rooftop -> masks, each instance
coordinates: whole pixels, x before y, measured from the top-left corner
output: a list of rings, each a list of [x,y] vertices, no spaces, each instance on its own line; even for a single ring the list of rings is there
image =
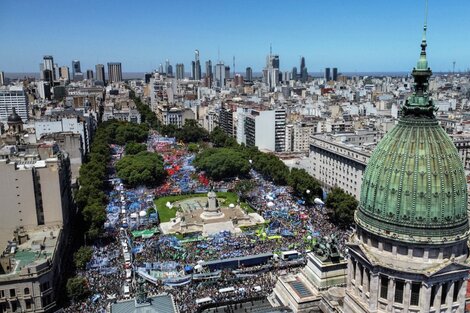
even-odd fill
[[[19,236],[27,240],[19,244],[16,242],[8,242],[7,248],[5,253],[5,257],[10,257],[12,271],[8,273],[0,275],[0,281],[18,279],[18,277],[39,274],[43,271],[49,269],[52,260],[56,251],[57,245],[62,229],[60,226],[49,226],[26,231],[20,231]]]

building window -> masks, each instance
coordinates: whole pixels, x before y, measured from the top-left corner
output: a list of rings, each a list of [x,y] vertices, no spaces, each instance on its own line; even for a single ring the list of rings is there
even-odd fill
[[[419,299],[421,284],[417,283],[413,283],[411,287],[411,295],[410,304],[414,306],[418,306],[419,304]]]
[[[32,308],[32,304],[31,300],[27,300],[25,301],[26,309],[27,310],[31,310]]]
[[[24,287],[24,293],[25,295],[29,295],[30,294],[30,290],[27,286],[25,289]]]
[[[387,299],[388,292],[388,288],[389,280],[387,277],[383,276],[381,276],[380,296],[381,298],[386,299]]]
[[[15,297],[16,295],[16,290],[14,289],[10,289],[10,297]]]
[[[397,303],[403,303],[404,286],[404,282],[399,280],[396,281],[395,292],[395,296],[394,301]]]

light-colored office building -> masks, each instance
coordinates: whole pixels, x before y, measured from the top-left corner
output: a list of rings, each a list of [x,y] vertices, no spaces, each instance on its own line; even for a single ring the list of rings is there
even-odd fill
[[[8,87],[0,87],[0,120],[6,120],[12,112],[14,107],[16,109],[16,113],[21,117],[23,121],[27,121],[29,116],[28,111],[28,98],[23,88],[19,86],[12,86]]]

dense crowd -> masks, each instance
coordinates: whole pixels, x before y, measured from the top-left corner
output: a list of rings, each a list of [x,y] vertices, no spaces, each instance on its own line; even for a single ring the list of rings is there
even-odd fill
[[[154,209],[153,199],[164,194],[176,194],[199,191],[208,186],[207,178],[197,174],[191,163],[194,156],[182,146],[171,140],[159,138],[157,134],[151,134],[148,144],[149,149],[163,154],[169,176],[167,182],[155,191],[143,188],[127,189],[116,177],[113,181],[114,188],[109,195],[108,217],[105,236],[93,244],[93,257],[85,270],[77,272],[79,276],[85,277],[92,295],[82,303],[73,303],[64,312],[104,312],[113,302],[134,297],[137,289],[136,283],[137,269],[158,265],[160,272],[170,269],[177,274],[186,275],[185,269],[188,265],[192,268],[202,260],[206,261],[267,253],[275,253],[294,249],[302,254],[312,249],[316,238],[334,234],[338,237],[340,245],[339,250],[343,252],[347,233],[330,223],[321,206],[306,206],[304,200],[294,198],[287,187],[277,186],[266,180],[252,169],[250,175],[255,187],[247,195],[249,204],[267,221],[266,225],[251,228],[240,234],[221,233],[208,238],[198,238],[192,241],[181,241],[172,236],[165,236],[152,232],[146,237],[136,232],[148,229],[156,229],[156,216],[148,213]],[[262,267],[270,271],[252,269],[253,275],[235,277],[231,271],[223,271],[221,276],[214,281],[190,281],[184,286],[169,287],[163,280],[145,281],[145,289],[149,296],[164,292],[172,294],[181,312],[196,312],[198,305],[195,300],[210,297],[212,302],[216,303],[268,295],[272,292],[278,272],[284,270],[272,263]],[[233,188],[235,182],[211,182],[217,190]],[[122,156],[122,147],[114,146],[113,164]],[[234,287],[232,292],[219,292],[225,287]],[[301,264],[292,264],[291,269]]]

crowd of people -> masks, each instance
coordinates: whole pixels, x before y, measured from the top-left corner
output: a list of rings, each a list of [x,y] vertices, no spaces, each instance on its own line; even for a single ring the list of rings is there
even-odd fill
[[[178,240],[175,236],[159,235],[157,228],[158,217],[153,198],[169,194],[191,193],[208,187],[209,183],[219,189],[229,189],[234,187],[237,181],[223,182],[210,182],[191,165],[194,155],[188,152],[185,146],[152,132],[148,142],[148,149],[162,154],[168,174],[168,179],[162,186],[154,190],[143,188],[127,189],[117,177],[112,178],[113,190],[108,194],[107,218],[104,235],[93,246],[93,256],[86,269],[77,272],[86,279],[91,295],[84,301],[65,308],[65,312],[104,312],[113,302],[128,298],[133,298],[136,294],[136,277],[140,275],[137,269],[158,267],[158,272],[172,271],[178,275],[187,275],[186,268],[194,268],[199,262],[267,253],[277,253],[294,249],[302,254],[312,249],[316,238],[336,234],[341,244],[338,250],[343,251],[347,232],[330,223],[321,206],[309,206],[301,199],[293,197],[288,187],[278,186],[267,180],[253,170],[250,172],[254,187],[247,195],[248,202],[267,222],[262,226],[252,227],[239,234],[223,232],[207,238],[195,237],[191,240]],[[145,281],[145,289],[149,296],[165,292],[173,295],[180,312],[195,312],[200,305],[208,303],[197,303],[197,299],[210,298],[210,303],[228,302],[240,299],[266,296],[272,292],[278,273],[286,270],[272,264],[262,265],[270,271],[251,270],[256,274],[236,277],[229,271],[223,271],[222,275],[212,280],[204,281],[189,280],[187,284],[171,287],[162,279]],[[113,163],[123,155],[122,147],[113,146]],[[233,291],[221,292],[225,287],[233,287]],[[297,263],[286,267],[291,269],[301,265]],[[143,230],[151,230],[148,234]]]

